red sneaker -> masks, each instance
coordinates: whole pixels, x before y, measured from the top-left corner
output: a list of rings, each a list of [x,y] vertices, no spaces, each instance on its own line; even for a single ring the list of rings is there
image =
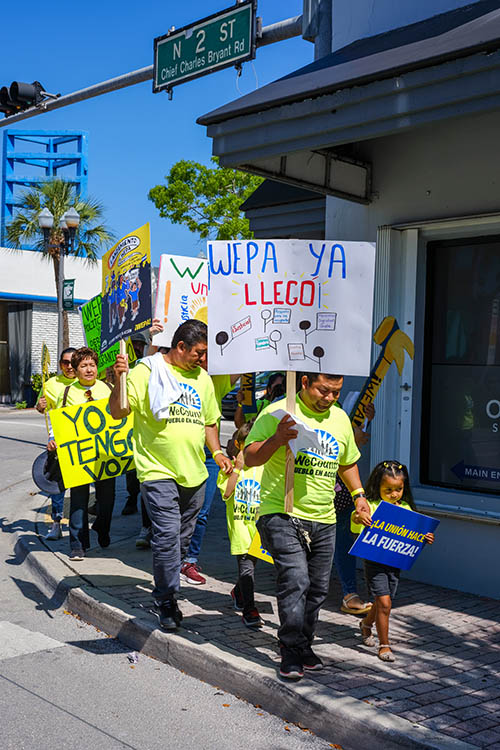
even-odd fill
[[[206,579],[199,572],[200,568],[196,563],[184,562],[181,567],[181,573],[180,578],[185,582],[194,585],[201,585],[206,583]]]

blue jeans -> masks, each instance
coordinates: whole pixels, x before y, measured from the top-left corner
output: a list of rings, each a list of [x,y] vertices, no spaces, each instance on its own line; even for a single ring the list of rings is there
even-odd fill
[[[180,577],[181,561],[187,549],[196,521],[198,513],[203,501],[204,485],[189,488],[180,486],[172,479],[146,481],[141,484],[141,494],[151,520],[152,536],[151,544],[155,587],[152,596],[159,605],[172,600],[180,592]]]
[[[336,525],[302,520],[302,527],[310,534],[310,551],[303,544],[296,529],[288,515],[278,513],[261,516],[257,522],[263,545],[273,556],[277,575],[277,588],[276,592],[280,624],[278,635],[281,644],[287,648],[300,649],[310,646],[313,640],[320,609],[328,594],[331,570],[334,556]]]
[[[205,485],[205,492],[203,505],[199,513],[195,529],[193,533],[188,551],[186,556],[183,562],[196,563],[198,560],[207,525],[212,504],[215,498],[220,498],[220,491],[217,486],[217,481],[219,468],[209,451],[205,447],[205,452],[206,456],[205,465],[208,471],[208,478]]]
[[[62,521],[63,515],[63,508],[64,502],[65,492],[61,492],[50,496],[51,498],[51,516],[53,521],[58,522]]]
[[[352,508],[347,508],[336,512],[337,525],[337,529],[334,561],[341,584],[343,596],[357,591],[356,574],[356,557],[347,553],[353,544],[353,540],[350,528],[350,524]]]

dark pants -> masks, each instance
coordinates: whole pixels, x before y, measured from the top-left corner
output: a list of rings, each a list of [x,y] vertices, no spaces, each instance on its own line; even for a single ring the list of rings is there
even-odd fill
[[[277,574],[277,597],[280,625],[278,636],[281,644],[288,648],[304,648],[312,644],[320,608],[324,602],[328,593],[330,576],[334,554],[336,529],[335,525],[309,521],[301,521],[302,526],[310,535],[310,552],[303,544],[296,528],[287,514],[268,514],[260,517],[257,523],[263,546],[269,551],[273,558]]]
[[[336,539],[334,561],[341,584],[343,596],[357,591],[356,572],[356,557],[348,553],[353,543],[353,536],[350,530],[351,515],[353,508],[347,508],[336,511]]]
[[[208,478],[205,485],[204,496],[204,501],[198,516],[196,525],[190,543],[185,560],[185,562],[196,563],[199,557],[203,540],[207,527],[210,512],[214,499],[220,498],[220,491],[217,486],[217,480],[219,472],[219,468],[208,449],[204,448],[206,457],[205,464],[208,471]]]
[[[141,493],[151,520],[152,536],[151,546],[152,550],[155,587],[153,595],[157,603],[161,604],[173,599],[180,589],[180,573],[181,563],[187,551],[204,497],[204,484],[190,488],[180,486],[172,479],[147,481],[141,484]]]
[[[255,608],[254,591],[254,572],[257,559],[248,553],[237,555],[238,571],[238,579],[235,587],[236,599],[243,601],[243,614],[246,614]]]
[[[137,476],[136,469],[126,472],[126,483],[128,495],[126,503],[127,506],[137,507],[137,500],[140,493],[140,484]],[[150,528],[151,524],[144,502],[141,495],[141,505],[142,527],[146,528]]]
[[[90,485],[83,485],[71,488],[70,493],[69,532],[71,549],[89,549],[88,506]],[[95,482],[95,490],[97,510],[97,516],[93,526],[102,533],[109,533],[115,498],[115,478]]]

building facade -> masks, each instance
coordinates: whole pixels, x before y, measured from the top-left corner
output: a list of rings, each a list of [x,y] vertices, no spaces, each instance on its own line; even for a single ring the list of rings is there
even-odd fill
[[[408,575],[418,580],[500,598],[500,575],[496,549],[500,538],[500,156],[496,143],[500,120],[500,10],[493,0],[472,3],[443,0],[412,2],[328,0],[331,16],[330,53],[284,78],[201,117],[223,166],[238,167],[316,194],[324,203],[324,237],[333,240],[377,241],[373,329],[390,314],[415,343],[415,359],[406,358],[402,376],[392,367],[376,398],[377,415],[372,428],[370,464],[393,457],[408,465],[418,509],[441,520],[434,549],[423,555]],[[263,203],[249,205],[250,220],[263,237],[266,216],[279,216],[280,206]],[[304,208],[304,192],[294,211],[289,197],[284,202],[295,226],[310,220],[312,200]],[[360,388],[360,380],[349,379],[347,388]]]

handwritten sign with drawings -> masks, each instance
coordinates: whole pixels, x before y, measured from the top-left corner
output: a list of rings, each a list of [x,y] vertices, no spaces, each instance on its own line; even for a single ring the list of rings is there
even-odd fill
[[[204,259],[182,256],[162,254],[160,258],[160,265],[157,295],[155,309],[155,317],[161,321],[164,327],[163,332],[155,335],[153,339],[154,346],[161,346],[170,347],[172,338],[175,331],[182,322],[189,319],[197,319],[207,323],[207,308],[208,278],[207,261]]]
[[[85,338],[87,346],[99,353],[101,349],[101,329],[102,307],[102,296],[99,294],[78,308]],[[117,342],[108,349],[100,353],[98,366],[100,374],[109,367],[113,366],[116,360],[116,356],[119,352],[119,343]],[[131,340],[127,339],[127,351],[129,363],[134,362],[137,358]]]
[[[350,554],[404,570],[410,569],[420,554],[425,544],[424,535],[435,530],[439,524],[438,520],[406,509],[391,503],[381,502],[372,515],[373,522],[371,527],[363,529],[350,550]]]
[[[125,236],[102,257],[102,311],[101,334],[101,351],[103,352],[118,341],[140,331],[150,328],[152,324],[151,282],[150,238],[149,223]]]
[[[209,347],[209,369],[212,375],[230,372],[276,370],[303,370],[342,373],[346,375],[368,375],[370,368],[371,335],[375,248],[373,243],[357,242],[287,240],[254,240],[250,241],[216,241],[207,243],[210,286],[208,301]]]
[[[65,487],[70,488],[118,476],[135,467],[133,459],[132,437],[133,431],[133,414],[121,420],[115,420],[110,416],[108,399],[102,399],[97,401],[51,410],[50,417],[57,446],[57,453]]]

